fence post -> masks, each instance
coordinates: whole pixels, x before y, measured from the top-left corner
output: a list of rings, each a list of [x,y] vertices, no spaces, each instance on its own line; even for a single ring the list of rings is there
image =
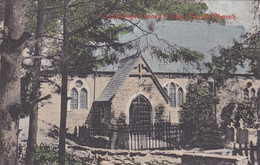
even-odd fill
[[[234,157],[237,153],[236,149],[237,151],[235,144],[237,143],[234,143],[233,148],[232,156],[233,155]]]
[[[74,137],[72,138],[77,138],[77,126],[75,126],[73,134]]]
[[[243,156],[242,150],[242,146],[240,142],[239,144],[239,148],[238,153],[240,156]]]
[[[248,145],[246,141],[245,144],[245,154],[248,158],[248,146],[246,145]]]
[[[255,161],[254,156],[254,148],[253,143],[254,142],[250,141],[250,160],[253,165]]]
[[[116,145],[116,143],[118,136],[118,132],[117,125],[113,125],[112,128],[113,133],[111,141],[111,149],[115,149]]]
[[[257,130],[257,144],[256,148],[257,156],[257,161],[259,165],[260,163],[260,130]]]

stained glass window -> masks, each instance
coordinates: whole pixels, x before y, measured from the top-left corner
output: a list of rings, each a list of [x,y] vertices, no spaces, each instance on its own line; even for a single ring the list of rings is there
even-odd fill
[[[80,109],[87,109],[88,107],[88,93],[86,89],[81,89],[80,94]]]
[[[71,109],[78,109],[78,93],[76,89],[72,89],[71,94],[71,100],[70,105]]]
[[[178,90],[178,106],[181,106],[183,103],[183,90],[184,89],[180,88]]]
[[[170,104],[171,107],[176,107],[176,89],[175,84],[171,83],[170,86],[169,90]]]

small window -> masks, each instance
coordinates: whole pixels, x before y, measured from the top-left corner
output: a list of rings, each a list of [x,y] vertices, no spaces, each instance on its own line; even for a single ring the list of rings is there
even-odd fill
[[[183,96],[183,90],[184,89],[180,88],[178,90],[178,104],[179,106],[183,105],[183,99],[184,101]]]
[[[171,107],[176,107],[176,89],[175,84],[171,83],[170,86],[169,90],[170,104]]]
[[[80,109],[87,109],[88,107],[88,93],[86,89],[82,89],[80,93]]]
[[[248,88],[245,88],[244,91],[244,98],[247,99],[249,98],[249,92]]]
[[[70,105],[71,109],[78,109],[78,93],[76,89],[72,89],[71,94],[71,100]]]
[[[75,86],[78,88],[82,87],[83,84],[82,81],[78,80],[78,82],[77,80]]]

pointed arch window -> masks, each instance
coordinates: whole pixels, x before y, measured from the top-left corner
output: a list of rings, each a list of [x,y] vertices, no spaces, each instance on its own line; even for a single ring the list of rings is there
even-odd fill
[[[71,97],[70,108],[73,109],[78,109],[78,93],[76,89],[74,89],[76,88],[72,89],[71,93]]]
[[[170,104],[171,107],[176,107],[176,88],[175,84],[171,83],[169,89]]]
[[[255,97],[256,92],[254,88],[251,89],[251,94],[252,98],[256,98]]]
[[[86,89],[84,87],[82,90],[81,88],[80,95],[80,109],[87,109],[88,107],[88,93]]]
[[[182,106],[183,104],[183,99],[184,101],[183,96],[184,98],[183,93],[183,89],[180,87],[178,90],[178,106]]]
[[[248,99],[249,97],[249,92],[248,88],[245,88],[244,91],[244,95],[245,99]]]

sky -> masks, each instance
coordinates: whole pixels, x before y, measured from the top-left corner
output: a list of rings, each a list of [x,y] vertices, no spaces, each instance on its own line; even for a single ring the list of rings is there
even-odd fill
[[[218,13],[222,15],[226,15],[225,14],[229,15],[234,14],[236,15],[238,19],[234,20],[228,20],[226,21],[227,25],[242,25],[246,31],[251,31],[252,33],[255,29],[253,27],[258,24],[259,26],[260,24],[258,19],[254,19],[254,14],[252,13],[253,5],[253,1],[251,0],[203,0],[207,5],[209,9],[208,13],[209,12]]]

